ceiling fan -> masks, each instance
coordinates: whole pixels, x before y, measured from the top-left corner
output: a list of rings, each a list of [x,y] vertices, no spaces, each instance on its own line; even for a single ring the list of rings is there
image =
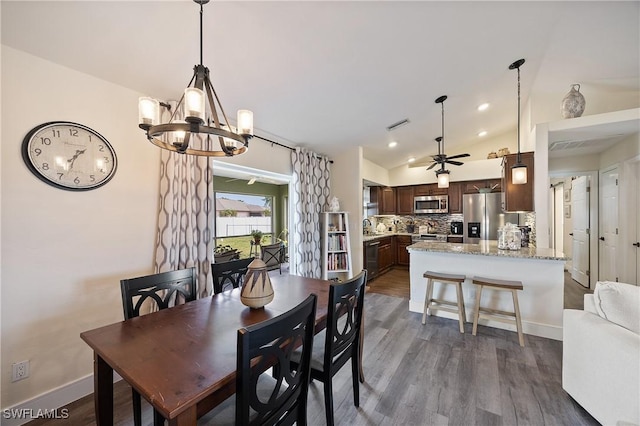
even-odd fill
[[[458,166],[465,164],[459,161],[453,161],[458,158],[468,157],[471,155],[467,153],[455,155],[450,157],[445,154],[444,143],[445,142],[444,135],[444,102],[448,97],[444,95],[437,98],[434,102],[441,104],[442,112],[442,136],[435,139],[438,144],[438,154],[432,155],[433,163],[426,169],[431,171],[437,164],[441,165],[441,170],[444,171],[445,169],[445,163],[446,163]]]

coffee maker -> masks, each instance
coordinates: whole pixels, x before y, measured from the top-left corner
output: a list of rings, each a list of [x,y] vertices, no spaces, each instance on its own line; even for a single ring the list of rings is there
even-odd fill
[[[521,247],[529,247],[529,239],[530,237],[531,227],[526,225],[522,225],[517,227],[520,229],[522,235],[521,240]]]
[[[463,235],[463,222],[459,221],[452,221],[450,224],[450,231],[451,235]]]

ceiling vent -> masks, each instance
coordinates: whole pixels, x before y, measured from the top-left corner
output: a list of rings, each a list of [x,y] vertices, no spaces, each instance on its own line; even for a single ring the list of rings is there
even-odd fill
[[[396,129],[400,127],[409,123],[410,122],[409,119],[404,119],[402,120],[392,124],[386,128],[388,132]]]

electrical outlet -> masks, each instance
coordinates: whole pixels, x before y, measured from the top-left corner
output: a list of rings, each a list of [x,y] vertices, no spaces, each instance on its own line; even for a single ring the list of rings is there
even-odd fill
[[[30,371],[30,367],[29,360],[18,362],[12,364],[12,382],[14,382],[28,378]]]

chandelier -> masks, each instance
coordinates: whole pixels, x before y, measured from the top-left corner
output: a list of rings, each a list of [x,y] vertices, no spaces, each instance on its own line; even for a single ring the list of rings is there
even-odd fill
[[[169,106],[152,98],[142,96],[139,100],[139,127],[144,130],[149,141],[158,147],[179,153],[200,156],[233,156],[241,154],[248,150],[248,141],[253,135],[253,113],[248,110],[238,110],[237,115],[237,129],[231,125],[210,80],[208,68],[203,65],[203,5],[211,0],[192,0],[200,6],[200,63],[194,66],[194,74],[167,123],[160,123],[160,106]],[[220,149],[215,148],[209,142],[211,136],[217,136]],[[176,113],[182,108],[184,120],[176,120]],[[193,139],[199,139],[201,144],[198,148],[194,148]],[[223,121],[220,120],[218,113],[222,115]],[[205,105],[206,101],[208,105],[208,112]]]

